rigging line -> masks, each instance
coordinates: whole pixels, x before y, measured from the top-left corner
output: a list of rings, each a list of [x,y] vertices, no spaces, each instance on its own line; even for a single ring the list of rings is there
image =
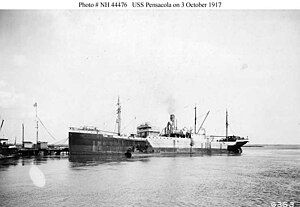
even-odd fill
[[[122,131],[124,131],[135,119],[136,121],[136,117],[134,117],[127,125],[123,127]]]
[[[233,136],[235,133],[230,126],[228,127],[229,129]]]
[[[57,140],[55,138],[49,131],[46,127],[38,116],[37,116],[40,122],[45,129],[46,131],[51,137],[52,138],[55,140]]]
[[[67,138],[56,141],[58,142],[63,141],[64,142],[70,138],[68,136]]]
[[[207,113],[208,112],[204,113],[200,115],[197,116],[197,120],[199,118],[203,118]]]
[[[66,142],[69,138],[65,138],[67,139],[64,139],[54,142],[54,144],[58,144],[61,143],[62,144]]]
[[[67,138],[62,141],[65,142],[70,138],[68,136]]]

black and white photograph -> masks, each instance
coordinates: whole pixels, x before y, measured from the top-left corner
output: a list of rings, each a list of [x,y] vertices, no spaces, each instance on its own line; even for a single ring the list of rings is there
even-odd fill
[[[300,11],[287,9],[249,10],[234,9],[166,8],[168,4],[151,4],[151,8],[137,9],[150,2],[128,2],[132,8],[86,9],[0,9],[0,206],[168,206],[228,206],[232,207],[249,206],[293,207],[300,206],[300,22]]]

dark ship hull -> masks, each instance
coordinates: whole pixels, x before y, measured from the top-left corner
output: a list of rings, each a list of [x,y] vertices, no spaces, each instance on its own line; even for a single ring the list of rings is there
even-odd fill
[[[120,137],[111,135],[101,134],[102,133],[95,134],[79,132],[69,132],[69,147],[70,155],[91,155],[95,154],[100,155],[102,154],[107,155],[124,155],[129,149],[133,150],[137,150],[143,152],[147,152],[149,145],[146,140],[133,139]],[[133,146],[137,149],[132,149]]]

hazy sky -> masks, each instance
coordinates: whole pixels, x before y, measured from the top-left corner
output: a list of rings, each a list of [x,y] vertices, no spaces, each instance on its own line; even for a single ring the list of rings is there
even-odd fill
[[[235,11],[167,10],[119,11],[115,10],[97,11],[21,11],[0,11],[0,116],[5,122],[0,137],[4,136],[13,141],[17,136],[17,142],[21,142],[21,123],[25,124],[25,140],[35,141],[35,113],[33,105],[37,101],[39,116],[52,134],[59,140],[68,138],[68,126],[94,125],[107,130],[115,130],[116,106],[118,94],[121,100],[124,132],[135,132],[138,124],[148,121],[161,129],[166,125],[170,113],[175,113],[179,127],[193,127],[194,109],[197,104],[199,125],[207,111],[211,111],[204,125],[208,134],[225,135],[225,109],[229,110],[229,133],[249,137],[252,143],[277,143],[300,144],[300,11]],[[41,126],[40,131],[41,140],[55,142]]]

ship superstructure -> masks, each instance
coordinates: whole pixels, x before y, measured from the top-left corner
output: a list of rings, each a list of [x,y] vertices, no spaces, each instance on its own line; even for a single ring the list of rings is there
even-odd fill
[[[170,120],[161,132],[148,122],[142,124],[137,127],[137,134],[123,135],[120,130],[121,128],[121,106],[118,98],[117,118],[118,132],[113,132],[101,130],[95,127],[82,127],[80,128],[70,127],[69,136],[69,149],[71,155],[125,155],[129,157],[140,154],[144,155],[189,154],[216,153],[226,153],[230,152],[237,153],[242,153],[241,147],[248,142],[248,140],[237,136],[228,136],[227,132],[228,124],[226,121],[226,136],[207,136],[204,129],[199,133],[200,130],[207,116],[206,116],[197,133],[196,128],[196,117],[195,120],[195,130],[186,128],[180,129],[177,128],[177,122],[174,114],[170,114]],[[226,119],[227,121],[227,111],[226,113]]]

